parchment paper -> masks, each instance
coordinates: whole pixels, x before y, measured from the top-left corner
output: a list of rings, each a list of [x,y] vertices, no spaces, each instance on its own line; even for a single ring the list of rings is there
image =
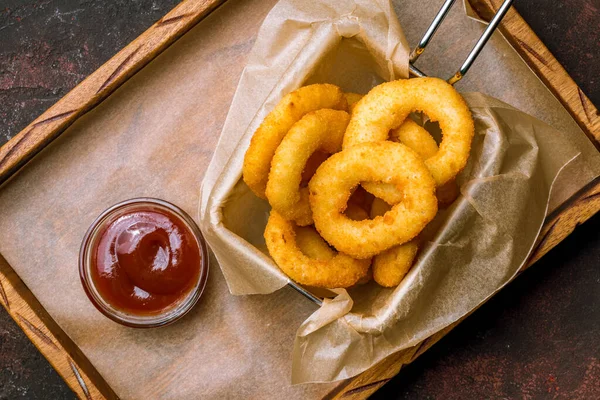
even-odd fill
[[[526,260],[534,244],[548,211],[599,174],[598,153],[587,140],[571,140],[572,135],[558,130],[498,100],[480,93],[466,93],[465,97],[473,113],[476,130],[469,164],[458,179],[462,195],[449,210],[440,213],[428,228],[416,262],[406,279],[396,289],[383,289],[374,283],[339,292],[337,298],[329,300],[300,327],[295,343],[292,379],[294,383],[333,381],[350,377],[365,370],[392,353],[413,346],[467,314],[512,279]],[[377,83],[407,77],[408,48],[391,4],[386,1],[339,0],[334,6],[315,1],[281,0],[263,23],[248,64],[242,76],[216,151],[203,183],[200,216],[203,230],[221,266],[231,292],[235,294],[270,293],[287,284],[289,279],[270,258],[264,242],[263,234],[270,207],[267,202],[256,197],[240,178],[244,156],[252,136],[266,115],[285,94],[305,84],[324,82],[338,84],[344,91],[365,93]],[[460,59],[450,59],[446,53],[425,64],[428,70],[438,67],[434,75],[451,76],[456,68],[446,70],[448,64],[460,65]],[[497,78],[505,85],[507,77],[487,74],[485,83]],[[453,21],[476,23],[463,15]],[[405,1],[398,10],[411,9]],[[465,55],[474,40],[462,49]]]
[[[317,398],[329,392],[334,384],[308,384],[291,386],[292,348],[297,329],[315,310],[314,305],[287,287],[266,296],[232,296],[214,258],[205,294],[196,308],[180,322],[162,329],[135,330],[119,326],[102,316],[89,302],[80,285],[77,269],[77,255],[84,232],[99,213],[116,202],[138,196],[155,196],[173,202],[194,216],[199,203],[198,186],[204,176],[244,66],[262,58],[258,54],[248,57],[260,25],[274,0],[228,1],[86,116],[82,118],[0,189],[0,251],[58,324],[79,347],[122,399],[242,398]],[[501,37],[495,37],[459,88],[484,91],[553,125],[582,151],[581,159],[597,171],[589,156],[594,150],[582,144],[587,140],[558,102],[532,74]],[[398,2],[395,7],[408,40],[413,44],[438,8],[437,1],[422,0],[413,16],[410,10],[417,1]],[[239,117],[246,118],[260,109],[272,82],[269,71],[256,69],[262,79],[253,83],[258,98],[247,100],[248,111]],[[466,18],[458,6],[447,22],[468,41],[478,35],[482,26]],[[460,50],[449,44],[455,39],[442,31],[431,49],[456,67]],[[223,137],[218,152],[224,158],[231,152],[246,129],[239,129],[237,136]],[[289,22],[277,41],[285,48],[301,23]],[[274,67],[286,61],[284,55],[268,60]],[[432,75],[444,64],[440,62],[424,69]],[[260,231],[260,223],[247,223]],[[377,48],[386,50],[385,39]],[[237,93],[236,108],[243,98]],[[311,29],[304,27],[306,39]],[[296,19],[309,19],[306,13]]]

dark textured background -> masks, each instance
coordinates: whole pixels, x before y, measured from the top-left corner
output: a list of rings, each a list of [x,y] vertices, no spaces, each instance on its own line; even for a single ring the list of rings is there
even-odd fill
[[[514,398],[533,399],[559,398],[570,399],[600,399],[600,233],[600,215],[589,221],[532,268],[511,284],[377,393],[373,398],[424,399]],[[178,0],[119,0],[103,1],[81,0],[0,0],[0,144],[5,142],[174,6]],[[596,105],[600,105],[600,0],[516,0],[516,7],[584,91]],[[67,399],[75,397],[2,308],[0,312],[0,399]]]

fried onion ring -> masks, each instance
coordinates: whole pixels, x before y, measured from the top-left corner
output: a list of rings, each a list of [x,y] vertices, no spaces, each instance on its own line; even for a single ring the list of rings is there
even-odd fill
[[[437,144],[429,132],[408,117],[399,128],[395,129],[390,132],[390,139],[399,141],[418,153],[420,157],[426,160],[434,156],[438,150]],[[402,200],[403,195],[401,190],[393,185],[387,184],[369,182],[364,184],[365,189],[387,203],[392,205],[398,203]],[[436,194],[438,198],[438,204],[440,208],[445,208],[455,200],[460,192],[454,178],[437,188]]]
[[[449,84],[441,79],[428,77],[401,80],[384,83],[375,87],[356,105],[344,139],[343,148],[348,148],[360,143],[385,141],[388,137],[390,130],[399,127],[406,119],[411,112],[422,111],[433,121],[438,121],[442,132],[442,141],[436,154],[425,161],[438,187],[454,178],[465,166],[469,155],[472,138],[474,134],[474,123],[467,105],[458,92]]]
[[[418,250],[418,238],[391,248],[375,256],[372,262],[372,271],[374,280],[380,285],[386,287],[395,287],[400,283],[411,267]],[[375,198],[372,205],[370,214],[371,218],[386,215],[384,214],[392,208],[386,202],[378,198]]]
[[[342,110],[347,110],[347,103],[343,93],[339,87],[329,84],[315,84],[300,88],[283,97],[277,105],[267,116],[252,137],[250,145],[245,155],[243,166],[243,179],[249,187],[258,197],[266,199],[265,191],[272,158],[281,141],[291,127],[307,113],[324,108]]]
[[[394,287],[399,285],[412,266],[418,250],[418,240],[414,239],[406,243],[389,249],[379,254],[374,258],[372,266],[374,280],[380,285],[384,287]]]
[[[350,116],[346,112],[327,109],[322,109],[307,114],[294,124],[278,146],[272,159],[266,190],[267,199],[273,208],[286,219],[295,221],[297,225],[304,226],[312,224],[312,215],[308,198],[308,188],[300,188],[302,177],[302,173],[310,156],[318,150],[331,154],[340,151],[343,138]]]
[[[370,259],[358,260],[342,253],[337,253],[333,258],[326,260],[312,259],[303,253],[298,246],[296,240],[296,235],[293,222],[288,221],[272,209],[264,234],[267,247],[271,256],[282,271],[292,279],[298,283],[309,286],[331,288],[345,288],[355,284],[366,275],[370,265]]]
[[[296,243],[301,252],[310,258],[320,260],[328,260],[334,257],[336,253],[318,233],[313,226],[296,226],[295,232],[296,234]],[[358,221],[370,218],[369,214],[362,208],[354,204],[349,203],[345,213],[350,219]]]
[[[310,226],[300,227],[296,226],[295,232],[296,236],[296,243],[301,252],[308,257],[312,259],[327,261],[335,257],[335,253],[318,233],[314,227]]]
[[[397,141],[407,146],[416,152],[421,158],[425,160],[435,155],[438,150],[437,144],[428,131],[409,118],[407,118],[399,128],[393,129],[390,133],[390,139]],[[402,191],[394,185],[381,183],[369,182],[365,182],[363,185],[365,189],[376,197],[382,199],[387,203],[391,205],[396,204],[402,201],[403,195]]]
[[[413,150],[401,144],[387,141],[380,141],[356,145],[333,155],[321,165],[309,183],[310,203],[316,228],[324,239],[338,250],[353,257],[362,259],[371,257],[385,250],[413,239],[435,217],[437,210],[437,200],[435,196],[435,183],[424,162]],[[379,182],[390,183],[403,188],[404,198],[383,216],[379,216],[372,220],[354,221],[343,214],[352,191],[360,182]]]
[[[302,173],[301,187],[307,187],[308,183],[322,162],[326,160],[330,155],[324,152],[318,151],[310,156],[308,160]]]
[[[426,129],[415,122],[408,117],[399,127],[390,131],[389,139],[395,141],[405,144],[416,152],[425,160],[435,155],[438,150],[438,146],[436,142]],[[368,191],[381,199],[385,199],[388,204],[396,204],[402,200],[402,192],[398,190],[395,186],[387,184],[367,183]],[[354,93],[344,93],[351,113],[352,113],[356,105],[364,96]]]
[[[360,221],[364,220],[369,219],[369,214],[365,210],[364,205],[370,202],[365,198],[359,200],[363,201],[354,203],[352,201],[354,196],[357,195],[357,191],[355,191],[349,200],[347,207],[344,213],[349,219],[356,221]],[[373,276],[372,269],[370,266],[366,275],[357,282],[357,284],[365,284],[372,280]],[[369,195],[372,197],[370,194],[362,189],[365,195]],[[320,236],[319,236],[323,242],[327,243]],[[361,189],[359,186],[357,189]],[[370,207],[366,208],[369,209]]]
[[[375,197],[370,193],[365,190],[362,186],[358,186],[354,191],[350,197],[348,203],[348,209],[353,204],[359,207],[364,210],[370,210],[373,201]],[[368,216],[364,219],[368,218]]]
[[[344,95],[348,104],[348,106],[350,113],[352,113],[357,103],[362,99],[363,95],[355,93],[345,93]]]
[[[409,147],[419,154],[425,160],[434,156],[438,150],[438,145],[427,130],[410,119],[408,119],[398,128],[391,131],[390,136],[392,139],[396,139]],[[444,184],[437,187],[436,194],[438,201],[439,208],[444,208],[451,204],[459,196],[459,189],[454,178]]]
[[[390,138],[399,142],[407,146],[416,152],[422,159],[426,160],[436,155],[439,149],[437,143],[428,131],[423,127],[419,125],[408,117],[400,126],[399,128],[393,129],[390,133]]]

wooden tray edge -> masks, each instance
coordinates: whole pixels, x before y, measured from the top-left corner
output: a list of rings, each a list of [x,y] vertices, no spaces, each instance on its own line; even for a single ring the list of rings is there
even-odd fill
[[[0,186],[81,116],[99,104],[122,84],[167,48],[180,37],[227,0],[184,0],[167,14],[85,79],[56,103],[0,148]]]
[[[485,303],[483,303],[459,320],[428,338],[415,346],[391,355],[373,367],[355,377],[343,381],[340,386],[331,391],[324,399],[366,399],[401,371],[402,366],[409,364],[426,351]],[[573,232],[575,228],[595,215],[600,209],[600,179],[597,179],[575,196],[563,209],[546,220],[531,256],[517,276],[527,269]]]
[[[600,117],[597,109],[516,10],[512,7],[502,22],[499,29],[524,60],[567,110],[575,120],[594,145],[598,148],[600,143]],[[558,210],[546,219],[544,226],[528,262],[523,266],[520,273],[532,265],[573,232],[576,227],[589,219],[600,210],[600,180],[597,179],[582,190]],[[328,394],[324,399],[366,399],[399,373],[402,367],[413,361],[436,343],[476,310],[474,310],[458,321],[413,347],[391,355],[370,369],[352,378],[345,380]],[[473,8],[482,19],[489,21],[501,4],[502,0],[469,0]]]
[[[600,114],[596,107],[544,44],[517,11],[512,7],[504,18],[499,28],[501,33],[518,52],[523,59],[567,110],[595,146],[600,149]],[[501,4],[502,0],[468,0],[481,19],[489,21]]]
[[[4,258],[0,254],[0,302],[13,319],[79,398],[86,399],[116,399],[116,395],[79,349],[54,321]]]
[[[52,106],[8,142],[0,148],[0,186],[80,117],[99,104],[128,79],[219,6],[227,0],[184,0]],[[118,399],[114,392],[81,351],[51,317],[0,253],[0,303],[8,313],[79,398],[86,399]]]
[[[79,117],[97,105],[123,83],[218,6],[226,0],[185,0],[81,83],[0,149],[0,186]],[[96,399],[117,397],[85,357],[55,323],[0,254],[0,302],[32,341],[80,398]],[[561,102],[596,145],[600,135],[600,121],[595,107],[514,9],[505,18],[501,26],[501,32]],[[414,360],[460,323],[462,319],[414,347],[390,356],[374,367],[355,377],[344,381],[325,398],[366,399],[399,372],[402,366]],[[572,232],[576,226],[593,216],[600,208],[600,183],[595,182],[576,196],[561,212],[547,220],[533,255],[524,269],[531,265]],[[469,0],[482,18],[496,11],[499,0]],[[83,380],[87,391],[81,384]],[[13,304],[19,304],[18,310]]]

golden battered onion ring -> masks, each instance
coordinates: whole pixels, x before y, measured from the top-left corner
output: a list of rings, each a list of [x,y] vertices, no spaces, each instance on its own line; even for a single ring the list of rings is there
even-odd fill
[[[373,276],[374,280],[380,285],[384,287],[394,287],[400,284],[412,266],[418,250],[418,239],[413,240],[398,246],[393,247],[375,256],[372,264]]]
[[[423,127],[408,118],[399,128],[391,131],[390,138],[395,139],[408,146],[420,155],[425,160],[434,156],[438,150],[437,144],[429,132]],[[445,208],[451,204],[459,196],[459,189],[454,178],[451,180],[442,185],[437,187],[436,192],[439,208]],[[396,191],[395,193],[388,187],[392,185],[381,185],[387,188],[385,193],[381,193],[385,196],[385,199],[392,202],[391,204],[401,201],[401,192]],[[383,188],[380,187],[376,189],[369,187],[377,193]]]
[[[372,262],[372,271],[374,280],[380,285],[386,287],[393,287],[399,284],[410,269],[418,250],[418,239],[414,239],[406,243],[391,248],[375,256]],[[382,216],[392,207],[379,198],[375,198],[373,202],[370,214],[371,218]]]
[[[390,133],[390,139],[397,141],[407,146],[416,152],[424,160],[434,156],[438,150],[437,144],[428,131],[409,118],[407,118],[399,128],[393,129]],[[365,189],[376,197],[382,199],[387,203],[391,205],[396,204],[402,201],[403,195],[402,191],[394,185],[381,183],[369,182],[365,182],[363,185]]]
[[[399,128],[393,129],[390,133],[390,138],[399,142],[407,146],[416,152],[422,159],[426,160],[434,156],[439,150],[437,143],[428,131],[423,127],[419,125],[408,117],[400,126]]]
[[[310,258],[320,260],[328,260],[334,257],[336,253],[318,233],[313,226],[296,226],[296,243],[301,252]],[[349,203],[345,213],[350,219],[358,221],[370,218],[369,214],[362,208],[357,205]]]
[[[354,191],[350,197],[348,203],[348,208],[346,212],[347,215],[351,205],[355,205],[359,207],[363,210],[370,210],[373,201],[375,197],[370,193],[365,190],[362,186],[358,186]],[[368,215],[361,219],[365,219],[369,218]]]
[[[304,254],[297,245],[293,222],[288,221],[272,209],[264,234],[267,247],[271,256],[282,271],[292,279],[301,284],[315,287],[336,288],[345,288],[353,285],[366,275],[370,265],[370,259],[358,260],[342,253],[336,254],[332,259],[324,260],[312,259]]]
[[[273,208],[286,219],[295,221],[297,225],[304,226],[312,224],[312,214],[308,199],[308,188],[300,188],[303,171],[310,156],[318,150],[331,154],[340,151],[343,138],[350,116],[346,112],[327,109],[322,109],[307,114],[294,124],[285,136],[276,150],[271,163],[271,167],[265,193],[269,202]]]
[[[352,113],[354,109],[356,104],[362,99],[363,95],[355,93],[345,93],[344,95],[348,104],[348,106],[350,113]]]
[[[427,130],[408,118],[400,127],[390,132],[390,139],[395,139],[415,151],[425,160],[434,156],[438,150],[437,144],[431,135]],[[402,191],[398,188],[389,184],[373,183],[369,182],[364,184],[365,188],[379,198],[384,200],[389,204],[395,204],[402,201]],[[438,204],[440,208],[445,208],[453,202],[457,198],[459,191],[454,178],[437,188],[436,194],[438,198]]]
[[[467,105],[458,92],[449,83],[437,78],[415,78],[384,83],[374,88],[356,105],[344,139],[343,148],[348,148],[360,143],[384,141],[388,138],[390,130],[399,127],[406,119],[411,112],[422,111],[433,121],[438,121],[442,132],[442,140],[437,153],[425,161],[438,186],[442,185],[455,177],[465,166],[469,155],[472,138],[474,134],[474,123]]]
[[[347,110],[347,103],[343,93],[339,87],[329,84],[316,84],[303,87],[284,96],[274,109],[269,113],[252,137],[250,145],[245,155],[243,167],[243,179],[249,187],[258,197],[266,199],[265,191],[272,158],[281,141],[291,127],[307,113],[324,108],[342,110]]]
[[[302,173],[301,187],[307,187],[308,183],[322,162],[326,160],[329,156],[331,155],[321,151],[317,151],[310,156],[308,160]]]
[[[301,252],[309,258],[323,261],[332,259],[336,254],[334,250],[330,248],[323,238],[320,236],[314,227],[310,226],[301,227],[297,226],[295,230],[296,236],[296,243]]]
[[[438,150],[438,145],[427,130],[410,119],[408,119],[398,128],[390,132],[390,138],[395,139],[409,147],[419,154],[425,160],[434,156]],[[439,207],[444,208],[451,204],[459,196],[459,189],[454,178],[442,185],[437,187],[436,193]]]
[[[324,239],[338,250],[353,257],[362,259],[371,257],[385,250],[413,239],[435,217],[437,210],[437,200],[435,196],[435,182],[423,161],[415,152],[402,144],[384,141],[356,145],[333,155],[321,165],[309,183],[310,203],[316,228]],[[372,182],[374,181],[394,184],[403,188],[404,196],[403,201],[395,205],[383,217],[379,216],[372,220],[353,221],[343,214],[352,191],[360,182]]]
[[[360,206],[356,204],[350,203],[348,203],[347,207],[344,213],[349,219],[356,221],[360,221],[364,220],[369,219],[369,213],[368,213]]]

